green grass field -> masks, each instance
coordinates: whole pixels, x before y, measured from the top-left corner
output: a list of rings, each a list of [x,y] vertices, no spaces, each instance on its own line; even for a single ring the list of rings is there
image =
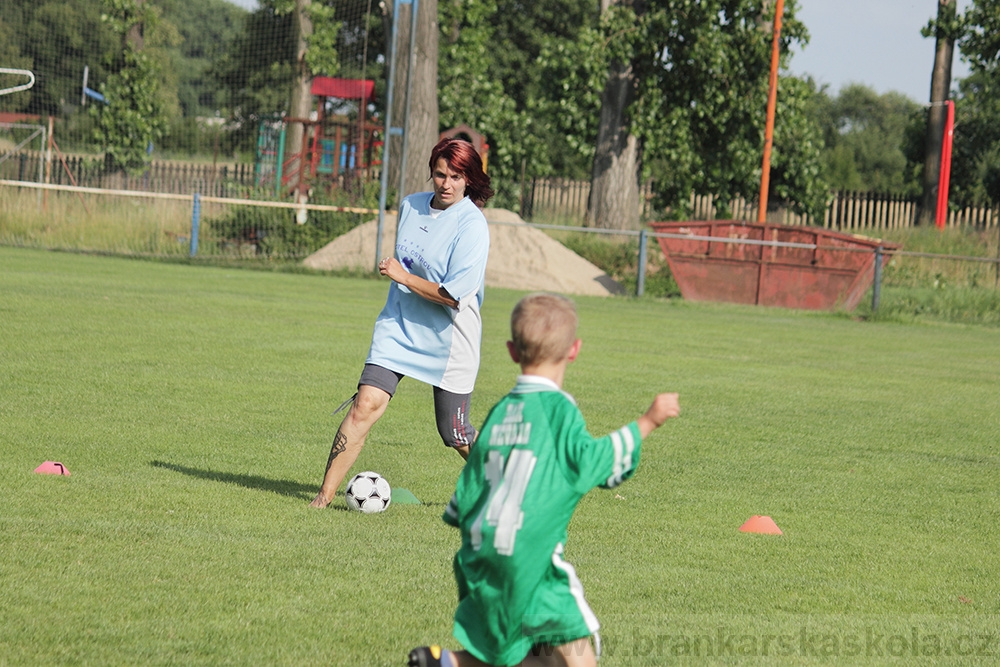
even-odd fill
[[[356,466],[375,470],[424,501],[371,516],[348,511],[340,498],[327,511],[309,509],[339,420],[330,412],[352,394],[386,290],[385,281],[171,264],[0,247],[0,665],[402,665],[410,647],[450,639],[455,592],[450,565],[458,534],[439,519],[460,470],[460,459],[437,441],[430,388],[405,380]],[[1000,334],[996,327],[859,321],[841,315],[661,300],[579,298],[583,351],[566,380],[595,433],[604,433],[641,414],[656,391],[679,390],[684,414],[649,437],[637,476],[613,492],[595,491],[583,500],[572,522],[567,553],[603,626],[604,667],[679,664],[995,664],[1000,658]],[[520,293],[489,289],[484,310],[484,358],[472,412],[476,423],[512,384],[516,370],[505,354],[508,314]],[[784,531],[783,537],[740,533],[738,527],[753,514],[769,514]],[[66,464],[71,477],[36,475],[31,471],[46,459]]]

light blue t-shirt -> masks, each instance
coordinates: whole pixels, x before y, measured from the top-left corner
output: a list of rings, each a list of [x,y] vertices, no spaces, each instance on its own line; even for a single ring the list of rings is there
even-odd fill
[[[442,286],[459,304],[457,309],[430,302],[394,281],[390,287],[386,303],[376,321],[370,350],[366,363],[375,364],[451,392],[464,394],[472,392],[479,367],[482,330],[480,310],[484,295],[485,270],[489,251],[489,234],[486,220],[479,208],[467,197],[442,211],[432,211],[429,206],[434,193],[424,192],[405,197],[400,208],[396,234],[395,257],[411,273]]]

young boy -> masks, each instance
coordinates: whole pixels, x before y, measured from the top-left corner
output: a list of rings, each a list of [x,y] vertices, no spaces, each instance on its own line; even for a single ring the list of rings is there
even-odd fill
[[[573,398],[561,390],[565,368],[580,353],[581,341],[576,337],[577,317],[573,301],[555,294],[533,294],[522,299],[512,311],[509,354],[522,370],[514,389],[490,411],[442,519],[461,530],[462,544],[453,561],[460,601],[455,614],[454,635],[466,650],[448,651],[436,646],[415,648],[409,655],[410,667],[463,667],[528,665],[594,666],[600,652],[599,623],[585,600],[574,568],[562,558],[569,522],[579,500],[593,487],[613,488],[632,475],[638,463],[642,439],[679,412],[678,394],[659,394],[644,415],[602,439],[591,436]],[[596,655],[589,638],[595,636]]]

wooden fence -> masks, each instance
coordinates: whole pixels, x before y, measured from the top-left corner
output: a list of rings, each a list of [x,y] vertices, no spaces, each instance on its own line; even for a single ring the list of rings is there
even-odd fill
[[[799,214],[785,207],[767,211],[767,222],[791,225],[812,225],[847,231],[855,231],[906,228],[915,224],[919,201],[898,195],[864,192],[839,191],[831,194],[822,220]],[[533,180],[524,193],[521,216],[527,219],[548,217],[582,219],[586,216],[590,187],[589,182],[554,178]],[[1000,211],[986,207],[950,208],[947,226],[986,228],[1000,225]],[[692,194],[689,201],[692,220],[712,220],[716,218],[715,197]],[[729,202],[732,219],[756,221],[758,213],[756,202],[738,198]],[[642,218],[648,220],[656,215],[651,206],[652,192],[651,184],[647,183],[642,192]]]
[[[539,218],[565,218],[581,220],[586,216],[590,192],[590,181],[555,178],[545,179],[533,179],[522,194],[521,216],[526,219]],[[652,182],[646,182],[640,190],[641,204],[640,214],[644,219],[652,215]]]

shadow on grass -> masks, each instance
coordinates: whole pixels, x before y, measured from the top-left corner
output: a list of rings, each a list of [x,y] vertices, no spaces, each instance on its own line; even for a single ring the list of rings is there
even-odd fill
[[[287,480],[278,480],[255,475],[239,474],[199,469],[161,461],[156,460],[149,462],[152,467],[162,468],[190,476],[213,481],[237,485],[242,487],[270,492],[302,500],[310,500],[314,497],[318,487]]]

